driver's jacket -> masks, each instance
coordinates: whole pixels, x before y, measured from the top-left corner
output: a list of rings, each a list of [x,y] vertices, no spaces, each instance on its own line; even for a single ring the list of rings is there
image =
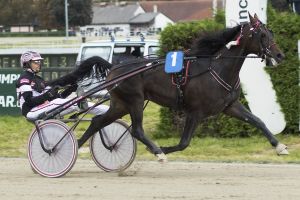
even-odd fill
[[[28,71],[25,71],[19,78],[16,83],[16,88],[17,94],[22,112],[22,115],[26,116],[29,111],[36,106],[40,105],[47,101],[49,97],[46,92],[51,88],[48,86],[46,86],[46,82],[39,76],[35,74]]]

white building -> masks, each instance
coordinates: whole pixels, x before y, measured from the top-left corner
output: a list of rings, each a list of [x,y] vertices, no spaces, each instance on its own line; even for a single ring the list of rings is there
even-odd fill
[[[175,23],[173,21],[161,13],[153,12],[151,13],[141,13],[136,16],[130,20],[130,26],[131,32],[131,36],[135,35],[139,35],[141,33],[144,35],[154,35],[162,31],[169,23],[171,24]]]
[[[84,36],[107,36],[111,34],[118,36],[128,36],[139,35],[141,32],[145,35],[152,35],[156,33],[161,31],[169,23],[174,23],[173,21],[161,13],[151,12],[153,13],[146,13],[142,7],[138,3],[132,4],[127,3],[111,4],[101,3],[103,4],[95,4],[93,8],[93,18],[91,24],[83,27],[81,27],[81,34]]]

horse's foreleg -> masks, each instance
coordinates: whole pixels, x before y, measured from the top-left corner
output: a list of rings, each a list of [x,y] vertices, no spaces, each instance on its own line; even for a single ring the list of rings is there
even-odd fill
[[[168,147],[161,147],[162,151],[166,154],[171,153],[177,151],[181,151],[188,147],[189,145],[194,132],[198,124],[198,115],[196,114],[188,114],[186,118],[184,129],[180,140],[179,144],[174,146]]]
[[[224,111],[225,114],[229,116],[233,117],[248,123],[252,125],[261,130],[272,146],[276,148],[277,155],[281,155],[288,154],[287,147],[283,144],[279,143],[278,141],[261,120],[245,108],[240,102],[236,101]]]

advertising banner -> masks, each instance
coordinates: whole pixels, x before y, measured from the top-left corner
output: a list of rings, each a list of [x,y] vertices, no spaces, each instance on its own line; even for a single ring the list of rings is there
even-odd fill
[[[272,84],[269,74],[264,70],[265,62],[261,62],[261,59],[253,59],[247,58],[245,61],[240,73],[240,77],[243,91],[248,102],[251,112],[261,119],[266,125],[273,134],[277,134],[283,131],[286,125],[284,115],[281,111],[280,105],[278,104],[275,91]],[[249,22],[248,11],[252,16],[256,13],[261,21],[266,24],[267,22],[267,18],[266,14],[267,8],[267,0],[227,0],[225,14],[226,12],[226,27],[232,27],[241,24]]]
[[[21,71],[20,69],[1,69],[0,72],[0,114],[1,116],[6,115],[19,115],[21,114],[18,101],[17,98],[16,92],[16,88],[15,84],[17,79],[19,78]]]
[[[18,78],[23,71],[20,66],[20,56],[24,49],[0,49],[0,115],[22,115],[19,107],[16,95],[16,90],[15,83]],[[70,72],[75,64],[77,55],[77,53],[73,53],[74,50],[66,48],[65,50],[57,49],[55,54],[53,49],[45,49],[41,50],[42,53],[45,52],[42,56],[44,58],[42,67],[42,71],[39,75],[43,77],[46,81],[54,79],[66,74]]]

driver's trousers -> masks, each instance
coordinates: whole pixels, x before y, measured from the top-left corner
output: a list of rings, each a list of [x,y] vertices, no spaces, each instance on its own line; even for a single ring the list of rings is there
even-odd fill
[[[50,101],[45,102],[45,103],[40,105],[33,108],[27,113],[26,118],[30,120],[30,121],[34,121],[38,119],[39,115],[46,112],[56,108],[61,105],[70,100],[68,99],[57,98],[49,102]],[[109,107],[106,105],[99,105],[89,110],[89,113],[96,115],[100,115],[105,113],[108,109]],[[76,111],[80,111],[80,108],[75,104],[61,112],[60,115],[63,116],[72,113]],[[89,108],[93,106],[94,104],[95,103],[88,102],[88,106]]]

